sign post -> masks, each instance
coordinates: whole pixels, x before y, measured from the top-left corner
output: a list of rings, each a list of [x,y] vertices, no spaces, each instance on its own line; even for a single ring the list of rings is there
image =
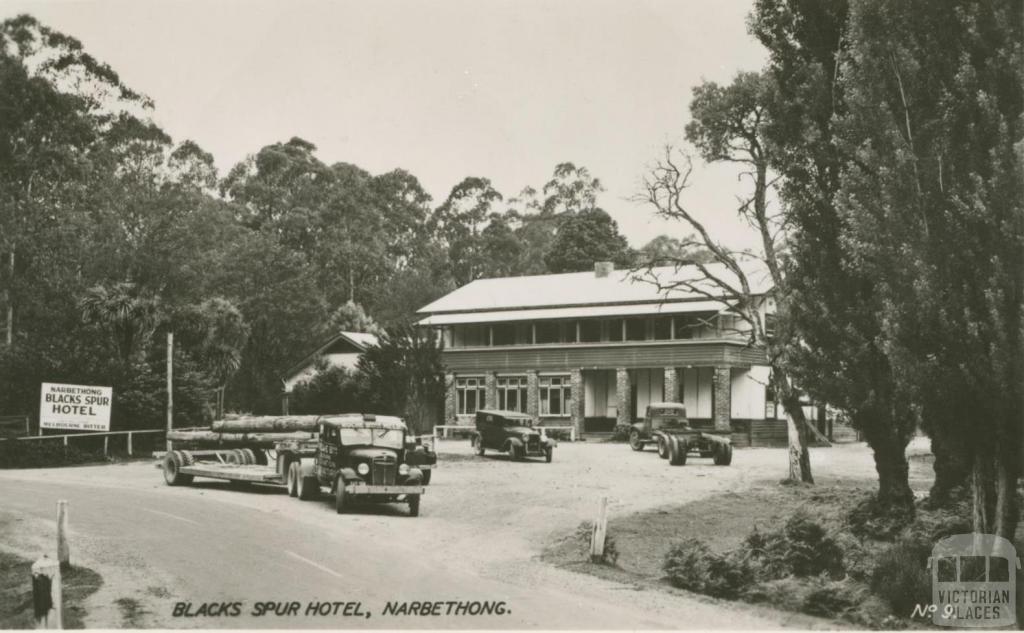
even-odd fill
[[[167,364],[166,375],[167,407],[166,416],[167,430],[169,435],[172,430],[173,424],[173,395],[172,391],[173,387],[173,332],[167,332]],[[166,441],[166,451],[172,451],[172,440],[168,437]]]
[[[61,384],[55,383],[42,383],[40,402],[40,429],[56,429],[105,432],[110,430],[110,417],[112,402],[112,387]]]

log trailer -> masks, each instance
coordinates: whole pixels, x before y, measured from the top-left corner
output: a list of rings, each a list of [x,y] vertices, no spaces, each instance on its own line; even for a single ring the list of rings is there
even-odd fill
[[[399,417],[362,414],[341,414],[324,416],[295,416],[287,418],[248,418],[220,421],[210,429],[178,430],[168,434],[169,439],[187,447],[165,453],[161,461],[165,482],[172,486],[188,485],[197,477],[225,480],[241,484],[262,484],[286,488],[289,495],[303,500],[316,499],[327,487],[333,496],[337,513],[343,513],[358,501],[408,503],[410,516],[418,516],[421,495],[425,493],[425,467],[436,464],[436,454],[407,436],[406,426]]]

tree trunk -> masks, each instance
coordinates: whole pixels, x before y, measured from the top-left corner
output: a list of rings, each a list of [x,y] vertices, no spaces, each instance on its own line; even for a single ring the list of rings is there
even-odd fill
[[[941,434],[937,429],[933,429],[931,435],[931,449],[935,458],[933,466],[935,477],[934,482],[929,494],[929,500],[932,505],[941,505],[947,502],[953,489],[959,486],[967,486],[969,475],[968,463],[963,454],[963,447],[956,444]]]
[[[995,524],[996,495],[995,476],[993,465],[987,462],[981,451],[975,451],[974,457],[972,461],[971,487],[972,493],[972,520],[973,532],[977,534],[991,534]]]
[[[994,533],[1008,540],[1013,543],[1020,516],[1020,509],[1017,496],[1017,482],[1020,475],[1020,463],[1011,456],[1016,451],[1004,451],[997,463],[995,489],[996,494],[995,525]]]
[[[876,437],[874,441],[868,440],[873,450],[876,469],[879,478],[878,499],[879,503],[887,507],[894,507],[913,508],[913,493],[909,485],[909,465],[905,454],[906,443],[901,441],[891,426]]]
[[[5,290],[6,316],[5,327],[5,339],[7,347],[13,345],[13,321],[14,315],[12,294],[10,288],[14,284],[15,266],[15,254],[13,246],[8,258],[9,266],[9,279],[8,286]]]
[[[794,407],[784,402],[784,407],[787,421],[789,464],[789,480],[795,482],[814,483],[810,464],[808,447],[809,441],[809,434],[805,417],[799,403]]]

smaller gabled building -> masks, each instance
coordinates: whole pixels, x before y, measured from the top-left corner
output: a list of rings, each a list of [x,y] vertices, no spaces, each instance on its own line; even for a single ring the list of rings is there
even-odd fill
[[[355,369],[361,356],[368,348],[377,346],[379,342],[375,335],[361,332],[339,332],[323,342],[314,350],[286,371],[282,377],[283,387],[282,404],[283,412],[287,414],[287,402],[289,396],[298,384],[311,380],[318,372],[320,367],[343,367],[350,370]]]
[[[769,372],[763,350],[748,346],[749,332],[741,318],[730,310],[736,298],[721,296],[716,286],[700,283],[701,273],[695,266],[665,267],[634,275],[601,261],[589,272],[475,280],[419,310],[420,326],[436,329],[445,342],[443,357],[447,373],[446,424],[470,424],[477,409],[492,408],[524,412],[542,424],[575,426],[578,433],[607,432],[642,417],[648,403],[664,401],[684,402],[693,426],[732,431],[737,444],[785,444],[786,429],[768,385]],[[763,316],[770,321],[773,311],[768,276],[751,263],[747,275]],[[713,272],[728,279],[728,272],[712,264]],[[696,281],[697,287],[684,290],[677,284]]]

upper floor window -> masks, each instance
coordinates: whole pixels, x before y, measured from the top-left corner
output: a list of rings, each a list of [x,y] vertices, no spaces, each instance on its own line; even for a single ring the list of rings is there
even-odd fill
[[[629,341],[641,341],[646,339],[646,319],[642,318],[631,318],[626,319],[625,338]]]
[[[602,321],[595,319],[587,319],[579,322],[580,338],[580,342],[600,342],[601,340]]]
[[[659,340],[667,340],[672,338],[672,317],[656,317],[653,322],[653,329],[654,339]]]

